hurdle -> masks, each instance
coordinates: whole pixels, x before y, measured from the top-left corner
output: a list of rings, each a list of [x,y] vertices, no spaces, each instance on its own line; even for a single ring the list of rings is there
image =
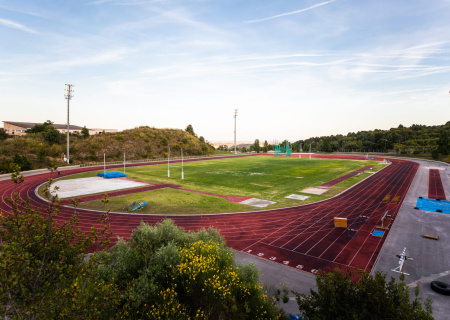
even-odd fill
[[[369,216],[361,215],[360,215],[359,219],[360,218],[359,222],[361,223],[368,224],[369,222]]]
[[[391,271],[404,274],[406,275],[410,275],[408,273],[404,273],[402,270],[404,263],[407,260],[414,260],[410,257],[406,256],[406,247],[405,247],[400,255],[397,255],[398,258],[399,256],[399,263],[398,261],[399,266],[393,269],[391,269]]]
[[[382,218],[381,219],[381,225],[377,226],[376,227],[380,229],[388,230],[389,228],[384,226],[384,220],[386,219],[387,215],[387,214],[389,211],[388,209],[384,214]],[[390,216],[387,218],[390,219]]]
[[[347,231],[347,233],[348,237],[357,238],[358,238],[357,232],[359,231],[356,229],[352,229],[348,228]]]

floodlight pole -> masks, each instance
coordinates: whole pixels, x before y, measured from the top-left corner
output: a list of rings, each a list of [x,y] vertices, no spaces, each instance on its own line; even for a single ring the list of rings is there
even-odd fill
[[[69,102],[72,97],[73,97],[70,93],[74,91],[70,89],[75,85],[69,84],[64,84],[67,86],[67,90],[66,88],[67,94],[65,94],[65,99],[67,99],[67,162],[69,165],[69,133],[70,129],[69,124]]]
[[[169,146],[168,155],[168,177],[170,177],[170,148]]]
[[[124,175],[125,173],[125,166],[126,162],[125,157],[125,152],[124,155]]]
[[[184,179],[184,174],[183,159],[183,152],[181,147],[181,154],[182,168],[182,172],[181,179]]]
[[[105,156],[105,152],[104,154],[104,178],[106,178],[106,167]]]
[[[235,119],[234,124],[234,151],[235,155],[237,154],[236,149],[236,121],[238,109],[234,109],[234,121]]]
[[[310,152],[309,157],[311,160],[311,143],[310,146]]]

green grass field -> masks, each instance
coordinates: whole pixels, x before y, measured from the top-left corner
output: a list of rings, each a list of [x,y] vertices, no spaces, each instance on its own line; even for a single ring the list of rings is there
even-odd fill
[[[170,173],[172,177],[167,177],[167,164],[161,165],[130,167],[126,168],[126,173],[130,179],[158,183],[170,183],[180,185],[182,188],[229,196],[243,196],[268,200],[277,202],[264,209],[288,207],[319,201],[336,195],[369,175],[364,173],[357,177],[353,177],[334,186],[328,191],[322,195],[302,194],[300,190],[313,186],[317,186],[368,165],[373,165],[373,172],[383,167],[374,161],[339,160],[275,157],[260,156],[189,162],[184,162],[184,180],[181,180],[181,163],[171,163]],[[145,200],[150,206],[139,213],[164,214],[196,214],[253,211],[254,207],[233,203],[221,198],[173,189],[157,190],[110,198],[109,209],[116,212],[120,212],[124,206],[134,200],[139,201]],[[104,206],[98,201],[81,203],[79,207],[102,210]],[[310,196],[306,201],[301,201],[283,198],[291,194],[300,194]],[[78,178],[96,175],[97,171],[72,176],[69,178]]]

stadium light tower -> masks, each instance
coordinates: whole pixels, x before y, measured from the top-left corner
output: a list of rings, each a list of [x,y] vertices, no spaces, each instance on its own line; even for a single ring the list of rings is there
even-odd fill
[[[74,96],[71,94],[73,91],[71,88],[75,85],[69,84],[64,84],[67,86],[67,90],[66,88],[67,94],[65,94],[65,99],[67,99],[67,162],[69,165],[69,134],[70,130],[69,123],[69,103],[71,99]]]
[[[234,109],[234,121],[235,119],[234,124],[234,151],[235,155],[237,153],[236,150],[236,121],[238,109]]]

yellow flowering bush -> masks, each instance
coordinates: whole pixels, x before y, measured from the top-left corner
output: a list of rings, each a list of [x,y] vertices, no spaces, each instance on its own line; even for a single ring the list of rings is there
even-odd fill
[[[217,231],[212,229],[189,232],[175,226],[172,221],[166,220],[155,226],[141,224],[133,233],[129,242],[119,241],[109,252],[110,264],[102,266],[100,270],[103,279],[115,279],[114,284],[123,291],[121,302],[117,310],[127,310],[120,313],[120,318],[131,319],[278,319],[280,315],[272,300],[267,297],[258,281],[259,272],[254,265],[237,266],[231,250],[225,246],[223,239]]]

